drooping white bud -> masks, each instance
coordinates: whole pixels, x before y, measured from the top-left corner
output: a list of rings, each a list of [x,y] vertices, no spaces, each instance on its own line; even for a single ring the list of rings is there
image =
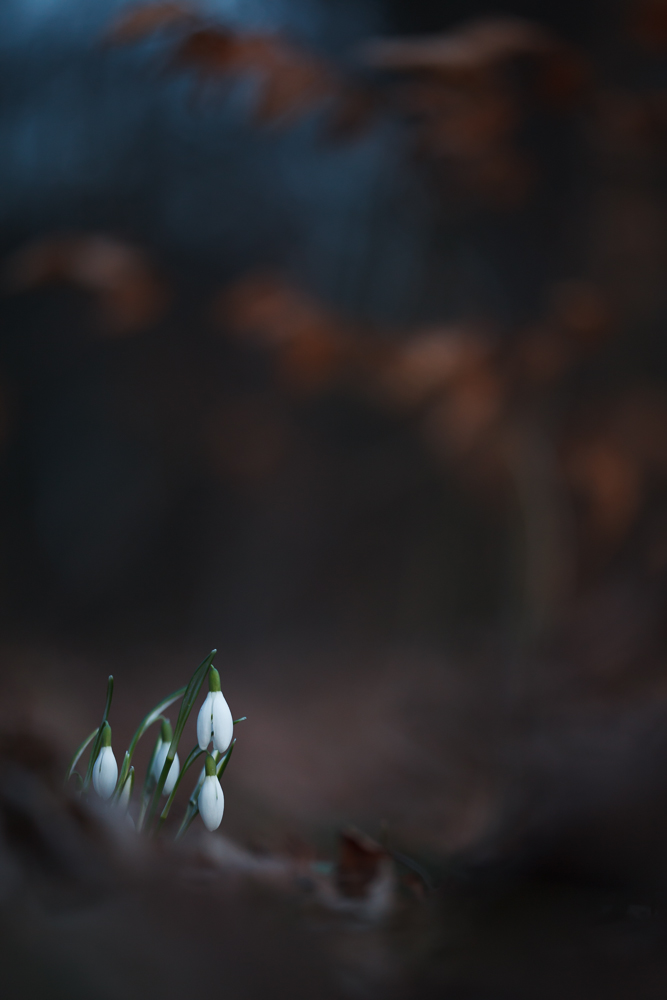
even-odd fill
[[[197,721],[197,736],[200,749],[205,750],[213,739],[214,750],[226,752],[233,738],[233,720],[231,712],[220,688],[220,679],[218,671],[212,667],[209,674],[209,692],[200,710]]]
[[[206,760],[205,769],[206,773],[198,800],[199,811],[205,826],[211,832],[218,828],[222,820],[224,809],[224,796],[216,771],[216,762],[210,754]]]
[[[168,754],[173,735],[171,723],[168,719],[163,718],[160,737],[159,737],[151,768],[151,775],[154,781],[158,782]],[[180,764],[178,754],[176,753],[164,784],[162,793],[167,796],[171,793],[180,772]]]
[[[156,782],[158,781],[165,763],[169,749],[170,742],[163,742],[155,755],[152,770],[153,776]],[[170,769],[167,775],[163,789],[163,795],[168,796],[171,792],[178,777],[180,770],[180,764],[178,754],[176,753]]]
[[[102,799],[107,800],[113,794],[118,776],[118,767],[111,746],[111,727],[105,722],[102,734],[102,745],[93,768],[92,777],[94,789]]]

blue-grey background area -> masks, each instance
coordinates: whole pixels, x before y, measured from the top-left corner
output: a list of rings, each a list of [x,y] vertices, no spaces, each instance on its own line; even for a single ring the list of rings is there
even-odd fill
[[[101,231],[146,246],[170,285],[175,307],[156,327],[126,339],[104,339],[90,330],[88,303],[75,291],[56,288],[2,299],[0,366],[9,430],[3,461],[2,621],[9,631],[126,637],[217,631],[229,642],[305,630],[441,636],[456,624],[493,620],[507,611],[508,541],[503,530],[426,457],[411,428],[345,392],[296,401],[274,398],[265,362],[228,342],[206,319],[211,298],[225,283],[255,268],[278,268],[330,306],[396,336],[411,326],[475,315],[491,318],[502,333],[539,311],[546,279],[564,270],[569,248],[562,235],[562,206],[579,182],[568,169],[572,138],[565,125],[535,138],[546,169],[541,191],[526,209],[506,216],[460,212],[456,194],[435,200],[399,120],[384,114],[363,137],[346,143],[327,143],[317,113],[280,132],[251,124],[249,83],[196,97],[190,77],[165,73],[167,44],[158,40],[119,49],[100,42],[110,19],[127,5],[109,0],[5,0],[0,11],[0,250],[7,255],[31,239],[59,231]],[[219,22],[249,29],[279,29],[344,66],[355,66],[355,47],[371,36],[441,29],[476,14],[503,11],[548,19],[567,36],[587,35],[586,11],[555,4],[412,4],[374,0],[242,0],[203,7]],[[272,419],[286,423],[296,443],[268,487],[243,492],[211,475],[199,452],[203,429],[218,407],[265,393]]]

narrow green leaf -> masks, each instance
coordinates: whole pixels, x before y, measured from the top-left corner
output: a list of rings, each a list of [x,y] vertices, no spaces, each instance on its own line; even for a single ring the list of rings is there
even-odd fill
[[[161,732],[156,739],[151,756],[148,763],[147,769],[142,788],[141,795],[140,813],[138,818],[137,829],[140,833],[143,827],[147,809],[150,802],[152,793],[156,785],[156,781],[153,774],[153,767],[156,756],[162,744]]]
[[[107,721],[111,705],[113,695],[114,683],[113,675],[109,675],[108,680],[106,701],[102,723],[102,726]]]
[[[118,800],[125,784],[130,767],[129,758],[129,751],[125,751],[125,753],[123,761],[117,781],[113,796],[114,801]]]
[[[87,736],[76,750],[67,770],[65,781],[65,785],[67,785],[79,760],[92,740],[96,737],[99,731],[99,727]]]
[[[224,756],[220,762],[217,767],[217,772],[218,780],[222,776],[228,764],[232,754],[236,740],[235,738],[230,745]]]
[[[77,791],[81,792],[83,785],[83,778],[81,774],[77,771],[72,771],[70,775],[68,780],[71,780],[71,778],[75,778],[77,782]]]

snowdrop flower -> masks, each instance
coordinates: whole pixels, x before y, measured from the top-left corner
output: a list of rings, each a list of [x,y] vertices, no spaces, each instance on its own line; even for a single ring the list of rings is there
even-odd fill
[[[209,677],[209,692],[200,710],[197,722],[197,736],[200,749],[206,750],[212,738],[215,751],[227,751],[233,736],[233,721],[230,709],[221,691],[219,671],[211,666]]]
[[[103,799],[109,799],[114,791],[118,775],[118,766],[111,747],[111,727],[105,722],[102,731],[101,747],[93,768],[92,778],[95,791]]]
[[[205,826],[211,832],[218,828],[222,820],[224,809],[224,795],[216,771],[216,762],[212,756],[208,755],[206,759],[205,768],[206,775],[198,799],[198,808]]]
[[[159,779],[166,760],[169,749],[173,736],[173,731],[170,723],[167,719],[162,722],[161,737],[161,743],[156,753],[153,761],[152,772],[153,777],[156,783]],[[163,789],[163,795],[168,796],[172,791],[180,771],[180,764],[177,752],[167,776]]]

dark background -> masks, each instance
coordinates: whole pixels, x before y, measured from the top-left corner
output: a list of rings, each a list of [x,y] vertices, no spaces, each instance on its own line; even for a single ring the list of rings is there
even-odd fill
[[[121,4],[16,3],[0,13],[0,242],[7,273],[0,307],[0,365],[3,417],[0,587],[7,716],[20,709],[56,731],[65,751],[95,722],[107,672],[116,674],[119,741],[157,697],[181,683],[209,648],[217,646],[232,711],[250,716],[230,777],[229,831],[268,837],[276,827],[330,830],[344,819],[366,824],[375,835],[383,819],[404,839],[436,852],[473,848],[505,856],[567,856],[567,864],[609,872],[662,871],[666,701],[663,616],[667,565],[664,242],[666,49],[660,4],[287,2],[209,5],[212,21],[242,32],[277,30],[382,96],[361,134],[342,143],[327,140],[317,109],[279,129],[256,122],[245,86],[195,88],[192,69],[171,66],[168,35],[120,46],[102,40]],[[381,357],[397,357],[426,328],[480,332],[491,346],[472,396],[494,412],[468,450],[440,446],[434,410],[387,405],[379,389],[385,360],[350,375],[290,380],[266,342],[243,338],[215,308],[221,293],[268,269]],[[435,34],[489,15],[517,15],[543,25],[559,54],[549,68],[553,103],[541,98],[543,55],[520,54],[471,76],[426,77],[454,100],[507,92],[518,119],[497,141],[519,151],[506,190],[466,184],[475,164],[446,131],[445,154],[420,141],[418,119],[400,94],[406,75],[367,66],[359,46],[373,37]],[[85,281],[37,279],[19,287],[12,278],[22,249],[65,233],[102,234],[143,249],[165,301],[146,321],[115,329]],[[531,344],[547,345],[547,375],[532,376]],[[481,127],[481,157],[494,154],[494,120]],[[572,315],[563,304],[567,281],[578,289]],[[458,433],[455,410],[444,436]]]

